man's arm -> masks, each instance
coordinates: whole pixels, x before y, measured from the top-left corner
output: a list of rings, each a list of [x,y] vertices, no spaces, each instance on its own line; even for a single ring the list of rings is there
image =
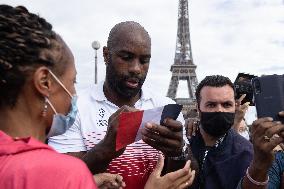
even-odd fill
[[[252,162],[250,166],[247,171],[246,175],[243,179],[242,185],[242,189],[262,189],[267,188],[267,182],[269,185],[268,179],[269,181],[268,175],[268,171],[272,164],[274,158],[273,155],[273,149],[279,144],[284,141],[284,137],[283,133],[284,129],[284,125],[279,122],[275,122],[270,118],[260,118],[253,123],[252,128],[252,140],[254,148],[254,157]],[[281,137],[271,137],[275,134],[277,134]],[[284,117],[284,111],[279,115]]]
[[[246,94],[243,94],[240,98],[236,100],[236,109],[235,114],[234,123],[232,127],[233,127],[235,131],[239,133],[239,131],[240,125],[245,116],[246,113],[249,107],[250,102],[247,102],[243,104],[242,105],[242,100],[245,98]]]
[[[197,176],[199,169],[198,161],[194,158],[189,144],[185,144],[187,145],[187,147],[184,153],[185,153],[185,156],[182,156],[177,158],[167,157],[165,161],[165,166],[163,171],[163,175],[164,174],[179,170],[180,169],[185,165],[186,161],[190,160],[191,162],[190,167],[193,171],[194,169]]]
[[[105,172],[109,164],[112,160],[112,159],[116,158],[122,154],[124,152],[125,148],[124,148],[120,150],[116,151],[115,147],[116,143],[116,135],[119,122],[118,118],[120,113],[125,112],[136,111],[136,109],[128,107],[129,106],[123,106],[118,110],[109,118],[108,123],[108,127],[107,132],[103,140],[102,140],[92,148],[92,149],[87,152],[83,151],[79,152],[70,152],[66,154],[68,154],[79,158],[85,162],[91,172],[94,174]]]
[[[111,160],[111,157],[107,158],[109,156],[104,156],[105,152],[103,151],[107,150],[107,146],[106,149],[102,148],[103,144],[99,143],[91,150],[87,153],[87,150],[85,145],[83,141],[83,137],[81,133],[81,124],[80,115],[78,114],[76,118],[75,123],[63,134],[58,136],[50,137],[48,141],[48,145],[52,146],[54,149],[60,153],[68,154],[69,155],[79,158],[85,162],[90,170],[93,174],[99,173],[105,171],[108,165]]]
[[[110,155],[107,153],[102,152],[101,147],[100,148],[97,144],[96,147],[92,148],[90,151],[86,152],[69,152],[65,154],[70,155],[79,158],[86,163],[87,166],[92,173],[92,174],[96,174],[105,172],[108,166],[112,159],[113,158],[109,158],[105,155]]]
[[[113,159],[117,157],[123,153],[124,149],[114,153],[115,149],[114,151],[109,149],[108,149],[107,145],[106,145],[102,143],[98,143],[97,145],[87,152],[72,152],[66,153],[66,154],[79,158],[84,161],[89,169],[92,173],[92,174],[96,174],[105,172],[109,164],[112,160]]]

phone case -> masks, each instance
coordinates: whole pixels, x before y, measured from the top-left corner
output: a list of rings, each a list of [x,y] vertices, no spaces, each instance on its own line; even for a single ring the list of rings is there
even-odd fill
[[[252,81],[254,95],[254,99],[258,118],[265,117],[271,117],[275,120],[280,121],[284,124],[284,119],[283,117],[279,117],[278,114],[280,111],[284,111],[284,75],[266,75],[268,76],[263,76],[255,78]]]

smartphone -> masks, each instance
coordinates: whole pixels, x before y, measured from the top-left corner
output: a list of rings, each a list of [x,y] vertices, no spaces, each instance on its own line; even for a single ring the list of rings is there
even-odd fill
[[[256,77],[257,76],[249,74],[243,73],[239,73],[237,77],[234,82],[235,89],[236,95],[236,99],[238,99],[244,94],[246,94],[245,98],[242,100],[242,104],[245,103],[249,102],[250,107],[251,106],[254,106],[253,97],[252,80],[252,79]]]
[[[278,114],[280,111],[284,111],[284,75],[264,75],[266,76],[257,77],[252,80],[253,91],[254,95],[254,101],[256,108],[258,118],[265,117],[271,117],[276,121],[280,121],[284,124],[284,118],[279,116]]]

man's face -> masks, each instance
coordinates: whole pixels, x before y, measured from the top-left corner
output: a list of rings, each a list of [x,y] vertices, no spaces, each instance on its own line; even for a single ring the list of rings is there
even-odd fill
[[[146,77],[148,70],[151,54],[151,45],[149,39],[142,36],[138,34],[139,35],[125,35],[124,39],[116,43],[116,46],[111,49],[107,49],[104,53],[105,59],[107,65],[106,70],[106,78],[110,87],[120,96],[127,99],[131,98],[137,95],[141,89]]]
[[[228,85],[226,85],[222,87],[214,87],[206,86],[201,89],[200,94],[200,98],[201,96],[199,107],[199,111],[204,112],[230,112],[234,113],[235,111],[235,105],[234,92],[232,88]]]

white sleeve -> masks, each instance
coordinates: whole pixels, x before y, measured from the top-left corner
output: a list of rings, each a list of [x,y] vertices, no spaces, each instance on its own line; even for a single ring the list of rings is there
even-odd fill
[[[49,145],[54,148],[54,149],[60,153],[74,152],[87,151],[86,147],[84,143],[82,134],[81,129],[81,124],[79,112],[78,112],[74,123],[64,134],[56,136],[50,137],[48,140],[48,145]]]
[[[182,112],[181,112],[178,117],[177,120],[178,121],[182,123],[183,127],[183,138],[186,144],[189,144],[188,138],[186,137],[185,122]]]
[[[182,112],[180,112],[179,117],[178,115],[177,121],[181,122],[182,125],[186,124],[185,123],[185,122]]]

